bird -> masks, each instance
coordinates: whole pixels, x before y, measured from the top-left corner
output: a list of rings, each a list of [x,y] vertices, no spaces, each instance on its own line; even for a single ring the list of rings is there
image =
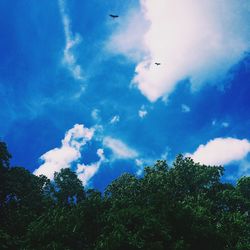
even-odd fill
[[[155,62],[155,66],[156,65],[158,66],[162,64],[158,62]]]
[[[117,15],[110,14],[109,16],[113,18],[114,19],[120,17]]]

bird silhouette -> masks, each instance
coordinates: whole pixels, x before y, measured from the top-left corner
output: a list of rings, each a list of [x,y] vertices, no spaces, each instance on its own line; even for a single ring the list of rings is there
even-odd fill
[[[155,65],[159,66],[160,64],[161,66],[161,63],[155,62]]]
[[[120,17],[117,15],[110,14],[109,16],[114,19]]]

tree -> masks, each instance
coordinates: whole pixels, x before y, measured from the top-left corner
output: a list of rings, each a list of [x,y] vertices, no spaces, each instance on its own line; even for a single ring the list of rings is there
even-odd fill
[[[237,189],[245,199],[250,200],[250,177],[243,177],[238,180],[236,188],[237,188]]]
[[[10,163],[11,156],[7,149],[7,147],[5,143],[0,141],[0,210],[6,197],[6,174],[8,171]]]
[[[55,189],[55,195],[59,203],[66,205],[69,204],[75,204],[79,202],[83,199],[85,195],[82,183],[78,178],[76,174],[77,173],[72,172],[69,168],[61,169],[62,170],[58,173],[57,171],[54,175]]]
[[[115,250],[119,249],[134,250],[138,249],[153,250],[191,250],[195,249],[212,250],[250,250],[250,177],[243,177],[238,180],[236,185],[222,182],[223,166],[208,166],[196,163],[191,159],[178,155],[171,168],[165,161],[159,160],[152,166],[145,168],[144,175],[140,178],[132,174],[125,173],[108,185],[103,194],[93,189],[84,190],[81,182],[75,173],[69,169],[62,169],[51,181],[44,176],[35,176],[22,167],[10,167],[9,161],[10,157],[6,145],[2,143],[0,147],[0,171],[4,186],[0,182],[1,187],[0,226],[0,249],[58,249]]]

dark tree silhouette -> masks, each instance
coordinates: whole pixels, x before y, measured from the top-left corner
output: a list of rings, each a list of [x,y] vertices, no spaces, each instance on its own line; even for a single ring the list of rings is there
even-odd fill
[[[207,166],[196,163],[191,159],[179,155],[171,167],[164,161],[157,161],[154,166],[146,167],[141,178],[125,173],[108,185],[103,194],[93,189],[85,190],[76,174],[69,169],[63,169],[54,175],[54,179],[50,181],[44,176],[35,176],[27,170],[21,167],[10,167],[10,156],[5,143],[0,141],[0,249],[57,249],[118,250],[123,249],[168,250],[250,250],[250,177],[243,177],[238,180],[236,185],[221,182],[224,167],[218,166]]]

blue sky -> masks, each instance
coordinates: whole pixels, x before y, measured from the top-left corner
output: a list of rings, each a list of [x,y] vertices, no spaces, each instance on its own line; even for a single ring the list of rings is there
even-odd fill
[[[0,98],[1,102],[0,117],[0,136],[7,144],[13,156],[12,165],[22,165],[36,174],[44,174],[51,178],[53,172],[65,167],[69,167],[76,171],[85,185],[103,189],[109,182],[125,171],[141,175],[143,166],[153,164],[156,159],[166,159],[170,164],[178,153],[183,153],[202,163],[214,165],[224,164],[226,171],[225,179],[232,181],[243,175],[250,175],[250,117],[249,113],[250,73],[250,29],[248,24],[250,20],[250,2],[242,0],[202,1],[187,0],[184,5],[180,0],[102,1],[85,1],[75,0],[43,1],[38,4],[30,0],[16,1],[15,6],[9,1],[0,1]],[[108,14],[118,14],[119,18],[112,20]],[[155,62],[162,63],[158,67]]]

